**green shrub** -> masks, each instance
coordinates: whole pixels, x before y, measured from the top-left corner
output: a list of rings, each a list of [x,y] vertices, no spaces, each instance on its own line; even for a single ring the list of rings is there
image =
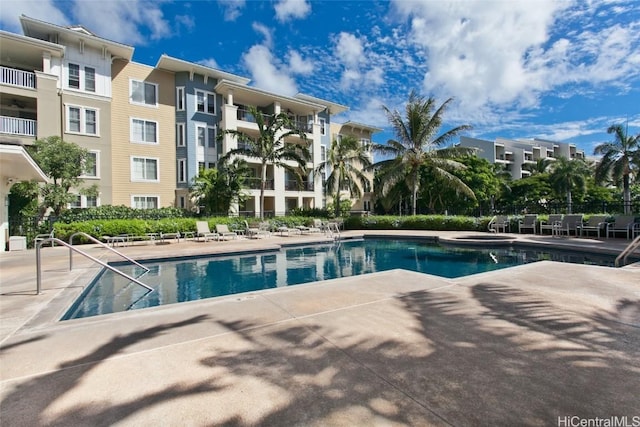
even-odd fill
[[[137,209],[128,207],[123,205],[118,206],[106,205],[89,208],[74,208],[63,212],[58,219],[58,221],[69,223],[74,222],[95,220],[130,219],[145,219],[156,220],[166,218],[182,218],[186,212],[182,209],[169,207],[154,209]]]
[[[354,230],[360,229],[367,230],[388,230],[392,229],[415,230],[452,231],[486,231],[487,225],[491,218],[480,218],[461,216],[427,215],[418,215],[414,216],[366,216],[362,217],[352,216],[345,219],[344,224],[345,229]]]

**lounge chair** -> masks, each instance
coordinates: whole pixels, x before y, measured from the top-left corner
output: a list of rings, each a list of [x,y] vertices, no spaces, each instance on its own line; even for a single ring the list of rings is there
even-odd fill
[[[635,224],[635,217],[627,215],[621,215],[615,217],[615,222],[607,225],[606,233],[607,237],[615,237],[615,233],[626,233],[626,238],[629,239],[632,235],[634,228]]]
[[[574,236],[578,236],[578,232],[579,226],[581,226],[583,222],[583,214],[569,214],[564,216],[561,222],[555,222],[553,230],[555,235],[565,235],[570,236],[573,231]]]
[[[34,239],[34,246],[38,244],[38,242],[51,238],[55,238],[53,229],[50,233],[40,234],[36,235]],[[55,243],[54,241],[50,241],[51,247],[55,247]]]
[[[498,215],[493,218],[488,225],[488,231],[498,233],[501,232],[509,232],[509,218],[506,216]]]
[[[196,221],[196,239],[199,240],[203,237],[205,242],[209,240],[217,240],[219,236],[217,233],[211,232],[207,221]]]
[[[549,230],[550,234],[553,234],[554,226],[555,225],[562,222],[563,215],[561,214],[550,214],[547,221],[540,221],[540,234],[544,234],[544,230]]]
[[[248,221],[244,221],[245,227],[245,232],[247,237],[250,238],[258,238],[261,236],[267,237],[271,236],[269,230],[264,228],[264,227],[261,222],[260,227],[254,228],[256,227],[249,227]]]
[[[215,226],[216,232],[218,235],[218,240],[221,238],[232,237],[233,239],[237,239],[238,235],[236,232],[229,230],[228,225],[224,224],[216,224]]]
[[[523,220],[519,221],[518,228],[519,233],[523,233],[523,230],[530,230],[534,234],[536,233],[536,229],[538,218],[538,216],[534,214],[525,214]]]
[[[314,219],[312,224],[309,228],[309,231],[313,233],[321,233],[323,230],[323,226],[322,221],[318,219]]]
[[[586,233],[588,237],[589,232],[595,231],[597,233],[597,237],[600,238],[601,231],[606,232],[606,228],[607,224],[606,220],[606,216],[602,215],[592,215],[586,223],[584,223],[578,227],[580,231],[580,235],[581,237]]]

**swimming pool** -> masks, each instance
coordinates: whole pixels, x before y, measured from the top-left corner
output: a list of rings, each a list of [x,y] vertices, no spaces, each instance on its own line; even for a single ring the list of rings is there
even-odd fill
[[[337,243],[282,248],[281,250],[238,255],[195,257],[142,263],[151,270],[139,278],[155,290],[149,293],[143,288],[107,270],[103,270],[92,282],[64,316],[62,320],[73,319],[247,292],[395,269],[405,269],[450,278],[464,276],[544,260],[613,266],[614,258],[573,252],[506,247],[476,248],[444,246],[434,242],[411,240],[367,239],[345,241]],[[129,265],[119,265],[119,269],[135,277],[140,276],[142,269]]]

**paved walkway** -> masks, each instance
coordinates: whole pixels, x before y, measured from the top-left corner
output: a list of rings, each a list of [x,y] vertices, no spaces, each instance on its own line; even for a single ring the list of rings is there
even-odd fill
[[[270,425],[368,425],[556,425],[564,417],[640,417],[640,268],[634,266],[618,269],[546,261],[452,280],[399,270],[70,321],[56,322],[97,269],[88,262],[74,256],[74,273],[68,273],[68,251],[63,248],[44,248],[43,252],[43,295],[35,295],[35,251],[0,253],[0,422],[1,426],[72,425]],[[122,251],[136,259],[252,250],[320,239],[313,236],[278,237],[222,242],[188,242],[127,247]],[[587,246],[592,250],[618,252],[627,242],[620,240],[555,239],[529,236],[528,245]],[[103,249],[89,245],[88,251],[106,260],[114,258]],[[375,234],[434,236],[431,232],[375,232]],[[466,233],[436,233],[443,238],[453,239]]]

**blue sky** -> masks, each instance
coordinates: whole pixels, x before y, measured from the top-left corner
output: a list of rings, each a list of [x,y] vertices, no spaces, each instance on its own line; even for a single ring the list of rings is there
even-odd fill
[[[575,143],[590,156],[596,144],[612,139],[605,131],[611,123],[628,123],[630,134],[640,133],[640,0],[574,1],[467,0],[327,1],[291,0],[261,1],[214,0],[206,1],[89,0],[59,1],[3,0],[0,10],[0,29],[21,33],[18,18],[21,14],[62,25],[81,24],[98,35],[134,46],[134,61],[154,65],[162,53],[251,78],[253,86],[290,95],[300,92],[349,106],[351,110],[337,117],[337,121],[353,120],[386,129],[373,138],[382,143],[392,136],[381,105],[401,110],[412,88],[441,102],[453,96],[443,129],[467,123],[474,127],[467,135],[485,139],[535,137]]]

